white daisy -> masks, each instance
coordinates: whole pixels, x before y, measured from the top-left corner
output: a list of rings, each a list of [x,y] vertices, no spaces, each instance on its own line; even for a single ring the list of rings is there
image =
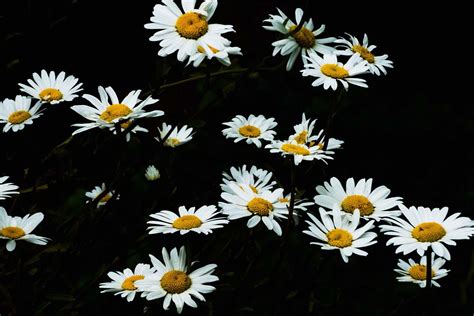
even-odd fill
[[[99,86],[98,90],[100,96],[100,100],[93,96],[88,94],[83,95],[83,98],[89,101],[94,106],[82,105],[77,105],[70,108],[91,122],[75,124],[72,125],[80,128],[73,132],[74,135],[96,127],[113,129],[118,122],[123,130],[135,119],[150,117],[158,117],[164,115],[164,111],[156,110],[148,112],[144,110],[144,107],[154,104],[158,101],[149,96],[143,101],[139,101],[139,97],[141,90],[132,91],[120,102],[114,90],[110,87],[104,88]]]
[[[416,250],[419,255],[423,256],[428,247],[431,246],[435,254],[450,261],[450,253],[444,244],[451,245],[456,245],[455,240],[468,239],[474,234],[474,221],[467,217],[459,217],[460,213],[456,213],[446,218],[448,211],[448,207],[430,209],[422,207],[413,207],[408,208],[402,205],[399,205],[401,212],[406,219],[398,218],[387,219],[392,225],[381,225],[382,232],[389,236],[395,236],[388,240],[387,245],[397,245],[396,254],[401,252],[405,255]]]
[[[189,57],[188,65],[191,64],[195,67],[198,67],[206,58],[210,60],[214,58],[218,60],[222,65],[227,66],[231,65],[230,55],[242,55],[240,47],[234,47],[226,46],[223,50],[218,50],[211,46],[206,49],[202,46],[198,46],[197,51]]]
[[[145,178],[149,181],[154,181],[158,179],[160,179],[161,176],[159,171],[155,166],[151,165],[149,166],[148,166],[145,172]]]
[[[394,271],[402,275],[397,277],[398,282],[411,282],[417,284],[422,288],[426,288],[427,266],[427,260],[426,256],[421,258],[420,263],[416,263],[415,261],[410,258],[407,263],[399,258],[398,265],[399,269],[394,269]],[[440,268],[447,262],[441,258],[437,258],[435,261],[432,257],[432,264],[431,275],[432,277],[431,282],[435,287],[440,287],[439,283],[435,280],[437,280],[444,277],[448,275],[449,270]]]
[[[33,79],[35,80],[28,79],[29,86],[24,84],[18,84],[21,88],[20,90],[28,94],[44,103],[56,104],[65,101],[71,101],[78,96],[76,93],[83,90],[82,88],[82,83],[78,83],[78,79],[73,76],[66,77],[65,72],[60,72],[57,78],[53,70],[48,74],[45,70],[41,70],[41,75],[33,72]]]
[[[19,187],[18,186],[13,184],[14,183],[5,183],[5,181],[10,177],[6,176],[2,176],[4,177],[0,177],[0,200],[5,200],[3,199],[8,198],[13,194],[17,194],[20,192],[16,191]]]
[[[168,135],[166,139],[163,144],[165,146],[174,148],[183,145],[192,140],[193,136],[193,128],[189,127],[189,128],[185,125],[179,130],[178,127],[174,127],[174,128],[170,125],[163,123],[162,128],[158,128],[159,133],[159,137],[155,137],[156,140],[160,142]],[[174,129],[170,132],[170,131],[171,129]]]
[[[332,37],[326,38],[316,38],[325,31],[325,25],[321,25],[317,30],[314,30],[314,25],[311,17],[308,22],[304,22],[301,28],[296,32],[294,32],[300,24],[303,16],[303,11],[298,7],[295,12],[296,24],[284,14],[281,10],[277,8],[279,15],[270,15],[270,18],[263,21],[271,24],[262,27],[267,30],[279,32],[285,36],[285,38],[277,41],[272,44],[275,48],[273,52],[273,57],[279,53],[283,56],[290,55],[286,68],[288,72],[292,69],[297,57],[301,54],[304,63],[306,64],[305,56],[309,56],[310,53],[330,54],[334,52],[334,48],[324,44],[327,44],[335,42],[336,38]]]
[[[86,192],[85,196],[91,199],[86,202],[87,203],[94,201],[100,194],[106,190],[106,188],[105,183],[102,183],[101,187],[97,186],[95,186],[93,190],[89,192]],[[112,198],[115,193],[114,191],[110,191],[104,196],[101,199],[97,205],[97,209],[98,208],[106,204]],[[117,199],[119,199],[119,196],[117,196]]]
[[[386,68],[393,68],[393,62],[388,59],[388,55],[376,56],[371,52],[377,47],[374,45],[369,46],[367,34],[364,34],[362,45],[357,38],[349,34],[348,33],[349,39],[341,38],[335,41],[336,43],[340,43],[344,49],[337,51],[339,55],[349,55],[357,54],[367,61],[369,68],[370,73],[375,74],[378,76],[382,73],[386,75],[387,73]]]
[[[311,214],[307,213],[312,221],[306,221],[309,225],[308,229],[303,232],[323,242],[310,242],[314,244],[321,246],[323,250],[339,250],[344,262],[348,262],[350,256],[353,254],[365,256],[369,253],[360,249],[376,243],[375,239],[377,234],[369,231],[373,226],[374,221],[370,221],[360,228],[358,228],[360,217],[358,209],[350,216],[344,216],[335,209],[332,215],[333,219],[331,219],[330,213],[325,211],[323,208],[319,208],[321,221]]]
[[[361,78],[353,78],[356,76],[367,72],[369,68],[368,63],[357,54],[352,55],[345,64],[338,62],[336,55],[325,54],[322,58],[316,54],[310,54],[310,57],[305,57],[309,62],[305,65],[305,69],[301,71],[304,76],[310,76],[318,78],[311,85],[315,87],[322,85],[326,90],[330,88],[336,90],[338,86],[338,81],[347,91],[350,84],[366,88],[368,87],[365,80]]]
[[[10,129],[14,132],[21,130],[27,125],[33,124],[33,119],[35,119],[42,115],[41,111],[39,110],[41,106],[41,102],[38,101],[34,106],[31,106],[32,99],[28,97],[20,96],[16,96],[15,100],[7,99],[0,103],[0,123],[4,123],[3,132],[8,132]]]
[[[255,144],[259,149],[262,145],[261,140],[272,141],[276,132],[271,130],[278,125],[273,118],[266,119],[263,115],[255,116],[252,114],[247,118],[241,115],[238,115],[231,120],[233,121],[222,123],[228,127],[223,130],[223,135],[227,138],[235,138],[234,143],[238,142],[242,140],[245,140],[247,144]]]
[[[17,216],[13,217],[8,215],[6,211],[3,207],[0,207],[0,239],[7,239],[6,248],[9,251],[13,251],[16,246],[16,241],[22,240],[39,245],[46,245],[48,241],[48,238],[35,235],[31,233],[44,218],[43,213],[39,212],[32,215],[29,214],[22,218]]]
[[[136,281],[145,279],[152,275],[155,271],[155,269],[151,268],[149,264],[144,264],[140,263],[135,267],[134,271],[128,268],[123,271],[110,272],[106,275],[113,281],[101,283],[99,287],[104,290],[100,293],[114,292],[114,295],[119,295],[124,298],[129,302],[133,301],[137,292],[141,292],[135,284]]]
[[[316,203],[303,199],[295,199],[294,208],[295,211],[299,210],[304,211],[306,212],[308,207],[313,205]],[[286,195],[287,196],[283,195],[277,200],[281,203],[284,203],[288,209],[289,205],[290,207],[291,197],[291,192]],[[296,211],[295,214],[299,215]]]
[[[143,280],[139,280],[135,283],[141,291],[146,291],[141,295],[150,301],[164,297],[163,308],[168,310],[172,300],[176,306],[178,314],[182,312],[184,305],[196,308],[197,305],[193,298],[194,297],[202,301],[206,301],[202,294],[210,293],[216,288],[205,283],[219,281],[218,277],[212,274],[218,265],[210,264],[188,273],[189,268],[186,263],[186,252],[184,247],[180,247],[179,255],[176,248],[173,248],[170,253],[164,248],[162,249],[163,263],[152,255],[150,255],[151,261],[156,271],[153,275]]]
[[[177,6],[173,0],[162,0],[162,4],[155,5],[151,22],[144,26],[148,29],[158,30],[154,35],[150,37],[150,41],[159,41],[162,48],[157,54],[163,57],[172,54],[177,51],[177,60],[183,61],[197,52],[200,45],[204,50],[212,47],[217,50],[222,51],[232,43],[220,35],[234,31],[232,25],[212,24],[208,24],[217,7],[217,0],[207,0],[202,3],[199,8],[195,9],[195,0],[182,0],[181,3],[183,10]]]
[[[131,133],[135,134],[139,132],[145,133],[149,133],[148,129],[135,125],[126,135],[126,141],[129,142],[131,138]],[[120,124],[120,133],[124,133],[130,126],[133,122],[133,120],[129,120]],[[110,126],[109,128],[111,132],[115,135],[117,135],[117,127],[115,126]]]
[[[183,206],[180,206],[178,210],[179,215],[170,211],[164,210],[149,216],[157,220],[148,221],[150,231],[149,234],[153,234],[164,233],[164,234],[178,232],[183,235],[191,231],[193,232],[207,234],[212,233],[213,229],[221,228],[229,221],[223,217],[220,217],[221,213],[214,205],[209,206],[203,206],[198,209],[194,207],[187,209]]]
[[[349,178],[346,182],[346,188],[344,189],[341,183],[336,177],[330,178],[330,183],[325,182],[323,187],[320,185],[315,188],[318,193],[314,198],[315,203],[328,209],[335,207],[337,211],[341,211],[347,214],[353,213],[355,210],[359,210],[361,216],[365,219],[373,219],[377,221],[381,219],[386,219],[392,217],[396,217],[400,215],[400,211],[393,209],[401,204],[402,197],[395,197],[387,198],[391,191],[386,186],[380,186],[372,190],[372,179],[361,179],[355,184],[354,178]]]
[[[291,139],[287,141],[281,141],[277,140],[265,146],[265,148],[270,149],[270,153],[279,153],[284,156],[288,156],[289,155],[293,156],[293,161],[296,166],[304,160],[308,161],[317,160],[321,160],[325,162],[325,159],[334,159],[329,156],[321,149],[317,146],[308,147],[308,146],[304,144],[299,144],[295,139]]]
[[[222,191],[230,193],[234,192],[229,188],[229,183],[235,183],[241,186],[245,185],[250,187],[254,193],[258,193],[264,191],[271,190],[277,182],[271,181],[272,179],[273,173],[263,169],[260,169],[255,166],[251,166],[250,170],[247,170],[247,165],[242,165],[244,166],[238,168],[234,167],[231,167],[230,174],[223,172],[223,182],[221,186]]]

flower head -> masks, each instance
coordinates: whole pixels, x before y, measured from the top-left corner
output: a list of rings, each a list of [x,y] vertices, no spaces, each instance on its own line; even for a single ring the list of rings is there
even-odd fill
[[[38,101],[35,105],[31,106],[32,99],[28,97],[20,96],[16,96],[15,100],[7,99],[0,103],[0,123],[4,123],[3,132],[7,132],[11,130],[15,132],[22,130],[27,125],[33,124],[33,120],[37,118],[42,115],[40,108],[42,103]]]

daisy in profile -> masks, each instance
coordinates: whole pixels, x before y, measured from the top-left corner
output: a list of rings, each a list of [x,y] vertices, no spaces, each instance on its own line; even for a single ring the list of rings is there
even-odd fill
[[[275,31],[282,34],[286,37],[271,44],[275,47],[272,55],[274,56],[280,53],[283,57],[289,55],[289,59],[286,66],[287,72],[291,70],[297,58],[301,55],[304,63],[307,62],[304,56],[309,56],[310,53],[330,54],[334,52],[334,48],[327,45],[335,42],[336,38],[332,37],[324,38],[318,38],[325,31],[325,25],[321,25],[318,29],[315,30],[313,20],[310,18],[308,22],[303,22],[301,29],[296,30],[301,23],[303,15],[302,9],[297,8],[295,12],[296,24],[281,11],[277,8],[279,15],[270,15],[269,19],[263,21],[269,25],[264,25],[263,28],[270,31]]]
[[[185,247],[181,247],[178,255],[177,248],[173,248],[170,253],[163,247],[162,252],[163,262],[150,254],[151,261],[155,271],[152,275],[142,280],[135,281],[135,284],[140,291],[144,291],[142,296],[149,300],[164,298],[163,303],[164,310],[168,310],[172,301],[175,305],[178,313],[182,312],[184,304],[196,309],[197,305],[193,298],[196,298],[201,301],[205,301],[203,294],[209,293],[215,290],[215,287],[207,284],[220,280],[213,273],[218,265],[210,264],[190,272],[187,264]]]
[[[41,75],[33,73],[33,79],[27,79],[29,85],[19,83],[21,91],[28,94],[44,103],[56,104],[65,101],[71,101],[79,95],[75,94],[82,91],[82,83],[78,83],[78,79],[73,76],[66,76],[65,72],[60,72],[57,77],[54,71],[52,71],[48,74],[45,70],[41,70]]]
[[[164,57],[172,54],[177,51],[177,60],[183,61],[197,52],[199,46],[205,49],[212,47],[216,50],[222,51],[232,43],[223,37],[222,34],[234,31],[232,25],[212,24],[208,24],[217,8],[218,0],[207,0],[202,3],[199,8],[195,8],[195,0],[181,0],[182,9],[172,0],[162,0],[162,4],[155,5],[151,22],[144,26],[148,29],[157,30],[155,34],[150,37],[150,41],[159,41],[161,48],[157,55]]]
[[[11,252],[16,248],[16,241],[22,240],[39,245],[46,245],[48,241],[48,238],[35,235],[31,233],[39,224],[44,218],[43,213],[39,212],[32,215],[29,214],[22,218],[17,216],[13,217],[8,215],[6,211],[3,207],[0,207],[0,239],[4,239],[8,240],[6,244],[6,249]]]
[[[342,50],[338,50],[338,55],[351,55],[356,54],[363,58],[363,59],[367,61],[370,73],[374,74],[378,76],[382,74],[382,72],[386,76],[387,72],[385,68],[393,68],[393,62],[388,59],[388,55],[376,56],[371,52],[377,47],[374,45],[369,46],[368,37],[366,33],[361,44],[356,37],[349,34],[347,34],[349,38],[347,39],[341,37],[340,39],[336,40],[336,43],[342,44]]]
[[[119,124],[123,131],[131,121],[142,118],[151,117],[158,117],[164,115],[164,111],[156,110],[147,112],[143,109],[149,105],[154,104],[158,101],[149,96],[144,100],[140,102],[139,97],[141,90],[132,91],[120,102],[114,90],[110,87],[104,88],[100,86],[98,88],[100,99],[88,94],[83,95],[83,98],[89,101],[93,105],[77,105],[70,108],[91,122],[74,124],[72,125],[79,128],[73,132],[73,135],[95,128],[106,128],[110,129],[115,128],[115,124]]]
[[[85,196],[89,198],[91,200],[86,202],[86,203],[93,202],[97,197],[103,193],[106,189],[105,183],[101,183],[103,184],[100,186],[95,186],[94,189],[89,192],[86,192]],[[97,204],[97,208],[103,206],[113,197],[115,193],[114,191],[110,191],[104,196],[103,196]],[[118,200],[119,196],[117,196]]]
[[[427,260],[426,256],[421,258],[420,263],[416,263],[414,260],[410,259],[406,262],[400,259],[397,264],[399,268],[393,270],[400,274],[396,279],[400,282],[411,282],[417,284],[422,288],[426,288],[427,266]],[[432,257],[431,282],[435,287],[440,287],[439,283],[435,280],[437,280],[444,277],[448,275],[449,270],[442,268],[446,261],[441,258],[437,258],[435,261]]]
[[[321,149],[317,146],[310,147],[305,144],[299,144],[295,139],[291,139],[286,141],[281,141],[277,140],[265,146],[265,148],[270,149],[270,153],[278,153],[285,157],[286,156],[292,156],[295,165],[299,165],[303,161],[321,160],[326,163],[325,159],[334,159],[329,156]]]
[[[153,165],[149,165],[151,166],[148,166],[145,172],[145,178],[149,181],[154,181],[160,179],[161,176],[159,170]]]
[[[158,128],[159,133],[159,137],[155,137],[156,140],[163,143],[164,146],[174,148],[183,145],[192,140],[193,136],[193,128],[189,127],[189,128],[185,125],[179,130],[178,127],[174,127],[165,123],[162,123],[162,129]],[[162,140],[166,137],[165,141]]]
[[[350,256],[353,254],[365,256],[369,253],[360,249],[376,243],[375,239],[378,234],[368,231],[374,227],[373,221],[370,221],[360,228],[358,228],[360,216],[357,209],[350,217],[344,216],[334,208],[332,215],[332,220],[329,212],[326,212],[323,208],[319,208],[321,221],[311,214],[307,213],[312,221],[306,221],[309,225],[308,229],[302,232],[320,240],[317,242],[311,242],[311,244],[319,245],[324,250],[339,250],[344,262],[348,262]]]
[[[467,217],[460,217],[460,212],[447,217],[448,207],[430,209],[423,207],[413,207],[408,208],[400,204],[399,206],[404,218],[394,218],[388,219],[391,225],[380,225],[381,229],[387,236],[393,236],[388,240],[387,245],[397,245],[396,254],[401,252],[405,255],[416,250],[419,255],[423,256],[428,247],[431,246],[435,254],[450,261],[450,254],[445,245],[456,245],[455,240],[469,239],[474,233],[474,221]]]
[[[137,292],[140,292],[138,288],[135,284],[136,281],[145,279],[152,275],[155,271],[155,269],[151,268],[149,264],[144,264],[140,263],[135,267],[134,271],[128,268],[123,271],[110,272],[106,275],[113,281],[101,283],[99,287],[102,289],[101,293],[111,292],[116,293],[113,295],[119,295],[124,298],[129,302],[133,301],[135,297]]]
[[[273,173],[263,169],[260,169],[255,166],[251,166],[249,171],[246,165],[241,166],[243,167],[231,167],[230,174],[223,172],[223,182],[221,186],[222,191],[230,193],[234,192],[229,187],[229,183],[235,183],[240,186],[248,186],[253,192],[257,193],[270,190],[273,188],[276,182],[272,180]]]
[[[255,116],[252,114],[247,118],[241,115],[238,115],[232,119],[233,120],[222,124],[229,127],[221,131],[226,138],[233,138],[235,143],[244,140],[248,144],[255,144],[259,149],[262,145],[261,140],[272,141],[276,132],[272,129],[277,126],[277,122],[272,118],[267,119],[262,115]]]
[[[197,67],[206,59],[210,60],[215,59],[223,65],[227,67],[231,65],[230,55],[242,55],[240,47],[234,47],[226,46],[223,50],[218,50],[211,46],[210,47],[202,46],[198,46],[197,51],[193,54],[190,57],[187,65],[191,64],[195,67]]]
[[[148,230],[150,230],[149,234],[157,234],[161,233],[165,234],[177,232],[183,235],[191,231],[198,233],[202,233],[206,235],[210,233],[215,229],[221,228],[229,221],[223,217],[220,217],[221,213],[214,205],[210,206],[203,206],[198,209],[194,207],[187,209],[183,206],[180,206],[178,210],[179,214],[176,214],[170,211],[164,210],[149,216],[156,220],[146,222],[149,224]]]
[[[20,96],[16,96],[15,100],[7,99],[0,103],[0,123],[4,123],[3,132],[7,132],[11,130],[15,132],[22,130],[27,125],[33,124],[33,120],[37,118],[42,115],[41,111],[39,110],[41,106],[41,102],[36,102],[35,105],[31,106],[32,99],[28,97]]]
[[[336,54],[325,54],[322,58],[316,54],[312,53],[309,57],[305,57],[308,62],[305,66],[305,69],[301,71],[303,76],[310,76],[318,78],[312,82],[312,86],[315,87],[322,85],[325,90],[331,88],[335,91],[340,83],[347,91],[350,84],[366,88],[368,87],[365,80],[361,78],[355,78],[355,76],[366,73],[369,68],[368,63],[357,54],[352,55],[345,64],[338,62]]]
[[[377,221],[384,219],[396,217],[400,215],[400,210],[393,210],[402,203],[402,197],[394,197],[388,198],[390,191],[386,186],[380,186],[372,190],[372,179],[361,179],[356,184],[353,178],[348,178],[345,189],[337,178],[333,177],[330,181],[316,187],[317,194],[314,198],[315,203],[328,209],[335,209],[347,214],[352,214],[355,210],[359,211],[361,217],[365,219],[373,219]]]
[[[18,186],[13,184],[14,183],[5,183],[5,181],[7,181],[9,177],[7,176],[2,176],[4,177],[0,177],[0,200],[5,200],[3,199],[8,198],[13,194],[17,194],[20,193],[16,190],[19,188]]]

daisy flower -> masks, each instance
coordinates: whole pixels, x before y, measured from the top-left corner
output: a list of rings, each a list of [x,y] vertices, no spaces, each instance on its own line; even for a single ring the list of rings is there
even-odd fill
[[[162,129],[158,128],[159,133],[160,137],[155,137],[156,140],[160,142],[168,135],[168,136],[164,142],[163,145],[167,147],[173,147],[171,148],[177,147],[183,145],[192,140],[193,132],[193,128],[189,127],[189,128],[185,125],[180,129],[177,127],[173,127],[164,123],[162,125]],[[170,131],[171,129],[174,129],[170,132]]]
[[[226,138],[235,138],[234,142],[236,143],[242,140],[245,140],[247,144],[255,144],[259,149],[262,145],[261,140],[272,141],[276,132],[271,130],[278,125],[273,118],[266,119],[263,115],[255,116],[252,114],[247,118],[241,115],[238,115],[231,120],[233,121],[222,123],[227,126],[222,132]]]
[[[150,254],[151,261],[156,271],[154,274],[142,280],[139,280],[135,283],[139,290],[144,291],[141,297],[146,297],[147,300],[154,300],[164,297],[163,306],[164,310],[168,310],[172,300],[175,305],[179,314],[183,311],[184,304],[196,309],[197,305],[193,298],[197,298],[201,301],[205,301],[203,294],[209,293],[215,290],[215,287],[205,284],[218,281],[218,277],[212,274],[218,265],[210,264],[190,272],[186,260],[186,252],[184,247],[180,247],[179,255],[176,248],[173,248],[170,253],[164,248],[162,250],[163,262]]]
[[[135,284],[136,281],[145,279],[152,275],[155,271],[155,269],[151,268],[149,264],[144,264],[140,263],[135,267],[134,271],[128,268],[123,271],[110,272],[106,275],[113,281],[101,283],[99,287],[104,290],[100,293],[114,292],[114,295],[119,295],[124,298],[129,302],[133,301],[135,297],[137,292],[141,292]]]
[[[7,239],[6,248],[9,251],[13,251],[16,247],[16,241],[22,240],[39,245],[46,245],[48,241],[48,238],[35,235],[31,233],[44,218],[43,213],[39,212],[32,215],[29,214],[22,218],[17,216],[13,217],[8,215],[6,211],[3,207],[0,207],[0,239]]]
[[[277,182],[271,181],[272,179],[273,173],[263,169],[260,169],[255,166],[251,166],[250,170],[247,170],[247,165],[242,165],[244,166],[238,168],[234,167],[231,167],[230,174],[223,172],[223,182],[221,185],[221,190],[230,193],[234,192],[229,187],[229,183],[237,183],[240,187],[244,185],[250,187],[253,192],[258,193],[264,191],[271,190]]]
[[[150,231],[149,234],[153,234],[164,233],[164,234],[178,232],[183,235],[191,231],[193,232],[207,234],[212,233],[213,229],[221,228],[229,222],[224,218],[218,216],[222,213],[213,205],[209,206],[203,206],[198,209],[194,207],[187,209],[183,206],[180,206],[178,210],[179,214],[176,214],[170,211],[164,210],[149,216],[157,220],[148,221]]]
[[[235,47],[225,46],[223,50],[218,50],[211,46],[205,49],[206,46],[198,46],[197,51],[189,57],[188,65],[191,64],[195,67],[198,67],[206,58],[210,60],[214,58],[218,60],[222,65],[227,66],[231,65],[230,55],[242,55],[240,47]]]
[[[416,250],[419,255],[423,256],[428,247],[431,246],[435,254],[450,261],[450,253],[444,244],[451,245],[456,245],[455,240],[468,239],[474,234],[474,221],[467,217],[459,217],[460,213],[456,213],[446,218],[448,211],[448,207],[430,209],[422,207],[413,207],[408,208],[402,205],[398,205],[405,219],[399,218],[387,219],[392,225],[381,225],[382,232],[389,236],[395,236],[388,240],[387,245],[397,245],[396,254],[401,252],[405,255]]]
[[[286,67],[287,71],[291,70],[298,56],[301,55],[304,63],[308,62],[303,58],[311,53],[330,54],[334,52],[335,48],[325,45],[335,42],[336,38],[332,37],[324,38],[317,38],[325,31],[325,25],[321,25],[318,29],[314,30],[314,24],[312,19],[310,18],[308,22],[304,22],[301,28],[296,33],[295,31],[300,24],[303,16],[303,11],[298,7],[295,12],[296,24],[284,14],[281,10],[277,8],[279,15],[270,15],[269,19],[264,20],[264,23],[268,23],[271,25],[264,25],[263,28],[270,31],[275,31],[282,34],[286,37],[271,44],[274,46],[273,57],[279,53],[283,56],[289,55],[289,59]]]
[[[295,165],[299,165],[303,160],[310,161],[315,160],[321,160],[325,162],[325,159],[334,159],[329,156],[321,149],[317,146],[310,147],[304,144],[299,144],[295,139],[291,139],[287,141],[274,141],[270,144],[269,144],[264,148],[270,149],[270,153],[279,153],[285,157],[289,155],[293,156],[293,160]]]
[[[41,106],[41,102],[36,102],[35,106],[31,106],[32,99],[28,97],[20,96],[16,96],[15,100],[7,99],[0,103],[0,123],[4,123],[3,132],[8,132],[10,129],[14,132],[20,131],[27,125],[33,124],[33,120],[37,118],[42,115],[41,111],[39,109]]]
[[[329,183],[325,181],[324,186],[320,185],[316,187],[317,194],[314,198],[315,203],[328,209],[335,209],[349,214],[358,209],[362,218],[369,219],[373,219],[377,221],[384,219],[396,217],[400,215],[400,211],[392,209],[400,205],[402,197],[394,197],[388,198],[390,191],[386,186],[380,186],[372,190],[372,179],[361,179],[355,184],[354,178],[349,178],[346,182],[346,186],[345,190],[338,178],[332,177]]]
[[[136,125],[125,135],[126,141],[129,142],[131,138],[131,133],[135,134],[139,132],[146,133],[150,132],[145,128]],[[123,133],[128,129],[133,122],[133,120],[129,120],[120,124],[120,132]],[[109,129],[114,135],[117,135],[117,127],[115,126],[110,126]]]
[[[374,74],[378,76],[382,73],[386,75],[387,73],[386,68],[393,68],[393,62],[388,59],[388,55],[376,56],[371,52],[377,47],[374,45],[369,46],[367,34],[364,34],[362,45],[357,38],[347,33],[349,39],[341,38],[335,42],[342,44],[343,50],[338,51],[338,55],[351,55],[356,54],[363,58],[363,59],[367,61],[370,73]]]
[[[85,202],[88,203],[93,201],[101,194],[106,190],[106,188],[105,183],[102,183],[101,187],[97,186],[93,187],[95,188],[89,192],[86,192],[85,196],[91,199],[92,200]],[[112,198],[115,193],[115,191],[110,191],[103,197],[101,199],[97,205],[97,209],[98,208],[106,204]],[[118,200],[119,196],[117,196]]]
[[[348,262],[350,256],[353,254],[365,256],[369,253],[360,249],[376,243],[375,239],[378,234],[368,231],[374,227],[373,221],[370,221],[360,228],[358,228],[360,217],[358,209],[349,217],[343,215],[335,209],[332,215],[333,219],[331,219],[330,214],[320,207],[319,210],[321,221],[317,219],[314,215],[307,213],[312,221],[306,221],[309,225],[308,229],[302,232],[321,241],[310,243],[320,245],[323,250],[339,250],[344,262]]]
[[[161,176],[159,171],[155,166],[151,165],[149,166],[148,166],[145,172],[145,178],[149,181],[154,181],[160,178]]]
[[[13,194],[17,194],[20,192],[16,191],[19,187],[18,186],[13,184],[14,183],[5,183],[5,181],[10,177],[6,176],[3,176],[5,177],[0,177],[0,200],[5,200],[3,199],[8,198]]]
[[[195,0],[181,0],[182,9],[172,0],[162,0],[162,4],[157,4],[154,8],[153,15],[151,18],[151,23],[146,24],[144,28],[158,30],[154,35],[150,37],[150,41],[159,41],[162,48],[159,50],[158,55],[164,57],[172,54],[177,51],[177,60],[183,61],[197,52],[200,45],[204,49],[209,49],[211,47],[218,51],[222,51],[232,43],[220,35],[234,31],[232,25],[212,24],[208,24],[218,5],[217,0],[207,0],[202,3],[199,8],[195,8]]]
[[[426,256],[421,258],[420,263],[417,263],[413,260],[409,258],[408,263],[400,259],[399,258],[398,265],[399,269],[394,269],[394,271],[400,274],[396,279],[400,282],[411,282],[417,284],[422,288],[426,288],[427,265],[426,267],[427,260]],[[441,258],[437,258],[435,261],[432,257],[432,264],[431,275],[432,277],[431,282],[435,287],[440,287],[439,283],[435,280],[437,280],[444,277],[448,274],[449,270],[440,268],[447,262]]]
[[[316,54],[310,54],[310,57],[304,57],[309,61],[305,65],[305,69],[301,71],[303,76],[310,76],[318,78],[312,83],[313,88],[322,85],[325,90],[331,88],[336,91],[339,82],[347,91],[350,84],[366,88],[368,87],[365,80],[360,78],[353,78],[356,76],[367,72],[369,68],[368,63],[357,54],[352,55],[347,62],[343,64],[337,60],[337,56],[333,54],[325,54],[322,58]]]
[[[120,102],[114,90],[110,87],[104,88],[99,86],[98,90],[100,96],[100,100],[93,96],[88,94],[83,95],[83,98],[89,101],[94,106],[82,105],[77,105],[70,108],[91,122],[85,123],[73,124],[73,126],[80,128],[73,132],[73,135],[98,127],[101,128],[114,128],[118,122],[123,130],[135,119],[150,117],[158,117],[164,115],[164,111],[156,110],[148,112],[144,110],[144,107],[154,104],[158,101],[149,96],[143,101],[139,101],[139,97],[141,90],[132,91]]]
[[[33,80],[29,79],[27,80],[29,85],[19,83],[20,90],[28,94],[44,103],[56,104],[65,101],[71,101],[78,96],[76,93],[83,90],[82,88],[82,83],[78,83],[78,79],[73,76],[66,77],[65,72],[60,72],[57,78],[53,70],[48,74],[45,70],[41,70],[41,75],[33,73]]]
[[[308,201],[304,199],[295,199],[294,208],[295,211],[299,210],[306,211],[307,211],[307,207],[311,206],[315,204],[314,202]],[[290,206],[291,198],[291,193],[286,194],[288,195],[283,195],[277,200],[281,203],[284,203],[287,208]]]

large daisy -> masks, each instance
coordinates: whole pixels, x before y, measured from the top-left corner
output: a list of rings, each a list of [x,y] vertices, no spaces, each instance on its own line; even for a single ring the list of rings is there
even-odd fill
[[[215,59],[225,66],[230,66],[231,64],[230,55],[242,55],[240,47],[233,47],[227,46],[221,50],[216,49],[213,47],[206,47],[209,49],[205,49],[205,46],[198,46],[197,51],[191,55],[188,61],[188,65],[191,64],[195,67],[198,67],[206,58],[210,60]]]
[[[104,184],[103,182],[101,186],[96,186],[89,192],[85,192],[85,196],[89,198],[91,200],[86,201],[86,203],[92,202],[93,201],[106,190],[105,182]],[[103,206],[113,197],[115,193],[114,191],[110,191],[105,194],[100,200],[97,204],[97,208]],[[117,196],[118,200],[119,196]]]
[[[255,144],[259,149],[262,145],[261,140],[272,141],[276,132],[272,129],[278,125],[273,118],[266,119],[263,115],[256,116],[252,114],[247,118],[241,115],[238,115],[231,120],[233,121],[222,123],[228,127],[223,130],[223,135],[227,138],[234,138],[234,142],[238,142],[244,140],[248,144]]]
[[[304,56],[307,56],[311,53],[330,54],[334,52],[335,48],[325,45],[335,42],[336,38],[332,37],[326,38],[317,38],[325,31],[325,25],[321,25],[318,29],[314,30],[314,24],[311,18],[302,24],[301,28],[297,30],[297,27],[301,24],[301,20],[303,16],[303,11],[298,7],[295,12],[296,24],[284,14],[281,10],[277,8],[279,15],[270,15],[270,18],[263,21],[270,24],[262,26],[264,29],[278,32],[284,35],[286,37],[271,44],[274,46],[273,57],[279,53],[284,56],[290,56],[286,67],[287,71],[291,70],[298,56],[301,55],[305,64],[307,62]]]
[[[393,245],[397,246],[396,253],[404,252],[405,255],[416,250],[420,256],[424,255],[425,251],[431,246],[435,254],[450,261],[450,253],[444,244],[449,245],[456,245],[455,240],[469,239],[474,233],[474,221],[467,217],[459,217],[460,213],[456,213],[446,218],[448,211],[448,207],[430,209],[423,207],[413,207],[408,208],[400,204],[399,206],[405,220],[402,217],[389,219],[390,225],[380,225],[382,231],[389,236],[395,236],[388,240],[387,245]]]
[[[185,125],[179,130],[177,126],[173,128],[174,127],[163,122],[162,129],[158,128],[159,137],[155,137],[156,140],[163,143],[164,146],[174,148],[183,145],[192,140],[193,136],[193,128],[189,127],[189,128]],[[166,137],[165,141],[162,140]]]
[[[400,282],[411,282],[417,284],[422,288],[426,288],[427,266],[427,259],[425,255],[421,259],[419,263],[417,263],[411,258],[406,262],[400,259],[397,264],[399,268],[393,270],[400,274],[396,279]],[[444,277],[448,275],[449,270],[442,268],[446,261],[441,258],[433,259],[432,257],[431,282],[435,287],[440,287],[439,283],[435,280],[437,280]]]
[[[270,149],[270,153],[279,153],[284,156],[292,156],[295,165],[297,165],[303,161],[321,160],[325,162],[325,159],[334,159],[327,155],[320,147],[316,146],[309,147],[305,144],[299,144],[295,139],[291,139],[286,141],[281,141],[277,140],[265,146],[265,148]]]
[[[33,120],[37,118],[42,115],[41,111],[39,110],[41,106],[41,102],[36,102],[35,105],[31,106],[32,99],[28,97],[20,96],[16,96],[15,100],[7,99],[0,103],[0,123],[4,123],[3,132],[7,132],[10,130],[16,132],[23,129],[27,125],[33,124]]]
[[[230,174],[223,172],[223,182],[221,186],[222,191],[230,193],[234,192],[229,187],[229,183],[235,183],[240,186],[246,186],[250,187],[253,192],[258,193],[264,191],[270,190],[275,186],[276,182],[272,180],[273,173],[263,169],[258,168],[255,166],[251,166],[249,171],[246,165],[241,166],[243,167],[231,167]]]
[[[135,281],[135,285],[143,292],[142,297],[146,297],[147,300],[154,300],[164,297],[163,308],[168,310],[172,300],[176,306],[178,314],[182,312],[184,305],[196,308],[198,306],[192,297],[196,298],[201,301],[205,301],[203,294],[209,293],[215,290],[215,287],[205,284],[218,281],[218,277],[212,274],[218,265],[210,264],[190,272],[186,260],[186,252],[184,247],[180,247],[179,255],[176,248],[173,248],[170,253],[164,248],[162,250],[163,262],[150,254],[152,264],[156,272],[152,275],[142,280]]]
[[[19,188],[18,186],[13,184],[14,183],[5,183],[6,179],[7,181],[9,177],[7,176],[2,176],[4,177],[0,177],[0,200],[4,200],[4,199],[9,197],[13,194],[17,194],[20,193],[16,190]]]

